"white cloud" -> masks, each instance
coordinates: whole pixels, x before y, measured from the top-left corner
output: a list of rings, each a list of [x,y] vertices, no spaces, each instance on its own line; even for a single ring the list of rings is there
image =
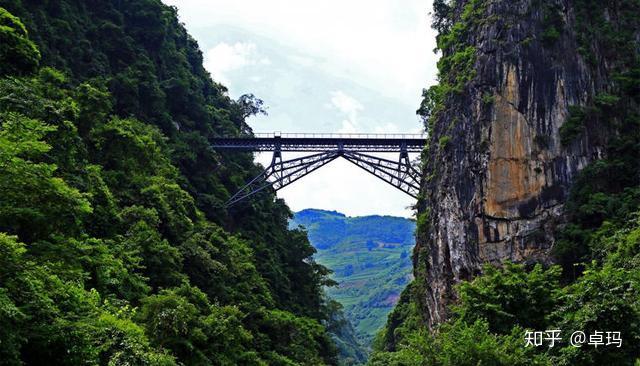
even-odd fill
[[[350,116],[355,116],[358,112],[364,108],[361,103],[354,98],[350,96],[342,91],[335,91],[331,93],[331,101],[332,105],[342,112]]]
[[[364,108],[360,102],[342,91],[335,91],[331,93],[331,105],[345,115],[346,117],[342,122],[342,127],[336,132],[341,133],[357,133],[359,125],[358,120],[358,113],[364,109]]]
[[[227,73],[244,67],[250,65],[255,65],[259,63],[263,65],[270,65],[270,60],[265,57],[260,57],[257,51],[257,47],[254,43],[248,42],[237,42],[233,44],[229,44],[225,42],[221,42],[206,52],[204,58],[204,66],[211,74],[214,80],[224,84],[229,88],[230,82]]]
[[[435,33],[430,28],[428,15],[432,0],[348,0],[302,1],[296,0],[247,0],[234,2],[226,0],[163,0],[168,4],[177,6],[182,20],[190,27],[205,27],[228,24],[278,41],[318,60],[318,66],[333,74],[357,81],[363,85],[371,85],[387,96],[404,101],[413,106],[419,98],[420,89],[435,79],[436,72],[435,65],[436,56],[431,52],[435,47]]]
[[[398,125],[393,123],[388,122],[384,124],[376,126],[374,130],[374,133],[401,133],[405,132],[399,129]]]
[[[341,126],[336,132],[335,130],[336,133],[345,134],[354,134],[360,132],[356,121],[354,120],[345,119],[341,121]]]
[[[387,133],[387,134],[392,133],[415,134],[420,134],[424,132],[422,127],[418,123],[414,128],[407,130],[406,128],[402,129],[395,123],[388,122],[383,124],[375,126],[372,133],[378,133],[382,134]]]
[[[316,62],[313,58],[296,54],[291,54],[293,55],[288,55],[288,58],[295,63],[302,66],[309,67],[316,66]]]

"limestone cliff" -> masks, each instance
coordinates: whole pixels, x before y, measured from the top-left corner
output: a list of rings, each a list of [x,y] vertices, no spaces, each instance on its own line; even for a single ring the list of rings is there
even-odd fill
[[[453,284],[479,273],[483,263],[498,264],[505,260],[520,262],[552,262],[551,250],[555,244],[554,232],[564,219],[563,205],[576,175],[591,162],[603,156],[609,130],[595,118],[589,118],[586,106],[613,85],[612,75],[617,59],[606,51],[607,45],[583,37],[577,30],[585,20],[584,1],[562,0],[472,0],[449,2],[436,0],[435,26],[441,32],[437,43],[441,52],[439,85],[427,91],[420,112],[427,121],[429,143],[423,155],[424,183],[418,206],[418,227],[414,263],[419,299],[429,327],[442,321],[447,317],[446,305],[454,299]],[[621,26],[617,20],[624,7],[613,3],[602,10],[612,27]],[[573,119],[580,119],[578,126],[569,125]]]

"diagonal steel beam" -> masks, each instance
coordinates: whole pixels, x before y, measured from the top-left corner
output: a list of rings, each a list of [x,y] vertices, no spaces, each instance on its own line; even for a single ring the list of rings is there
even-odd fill
[[[345,159],[411,196],[417,199],[420,188],[420,173],[412,166],[406,151],[402,151],[398,162],[353,151],[344,151],[343,156]]]
[[[271,186],[276,191],[298,180],[334,160],[342,154],[338,151],[329,151],[284,161],[282,161],[281,152],[277,149],[269,166],[261,173],[244,186],[224,204],[228,207],[257,193]]]

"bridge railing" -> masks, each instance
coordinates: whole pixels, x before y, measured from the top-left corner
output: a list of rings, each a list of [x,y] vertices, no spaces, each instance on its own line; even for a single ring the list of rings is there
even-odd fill
[[[254,137],[259,138],[272,138],[276,137],[287,138],[326,138],[339,139],[343,138],[360,139],[426,139],[427,135],[423,133],[421,134],[393,133],[314,133],[291,133],[269,132],[268,133],[261,132],[257,133],[254,133]]]

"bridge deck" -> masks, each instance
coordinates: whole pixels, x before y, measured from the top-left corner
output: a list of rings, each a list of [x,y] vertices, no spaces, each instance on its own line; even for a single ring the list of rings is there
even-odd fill
[[[330,150],[339,150],[343,149],[352,151],[373,152],[399,152],[404,146],[407,152],[420,152],[424,147],[426,140],[426,136],[417,134],[279,134],[256,134],[252,137],[242,138],[220,138],[212,140],[212,147],[222,149],[229,149],[249,151],[274,151],[279,147],[280,151],[315,152],[322,152]]]

